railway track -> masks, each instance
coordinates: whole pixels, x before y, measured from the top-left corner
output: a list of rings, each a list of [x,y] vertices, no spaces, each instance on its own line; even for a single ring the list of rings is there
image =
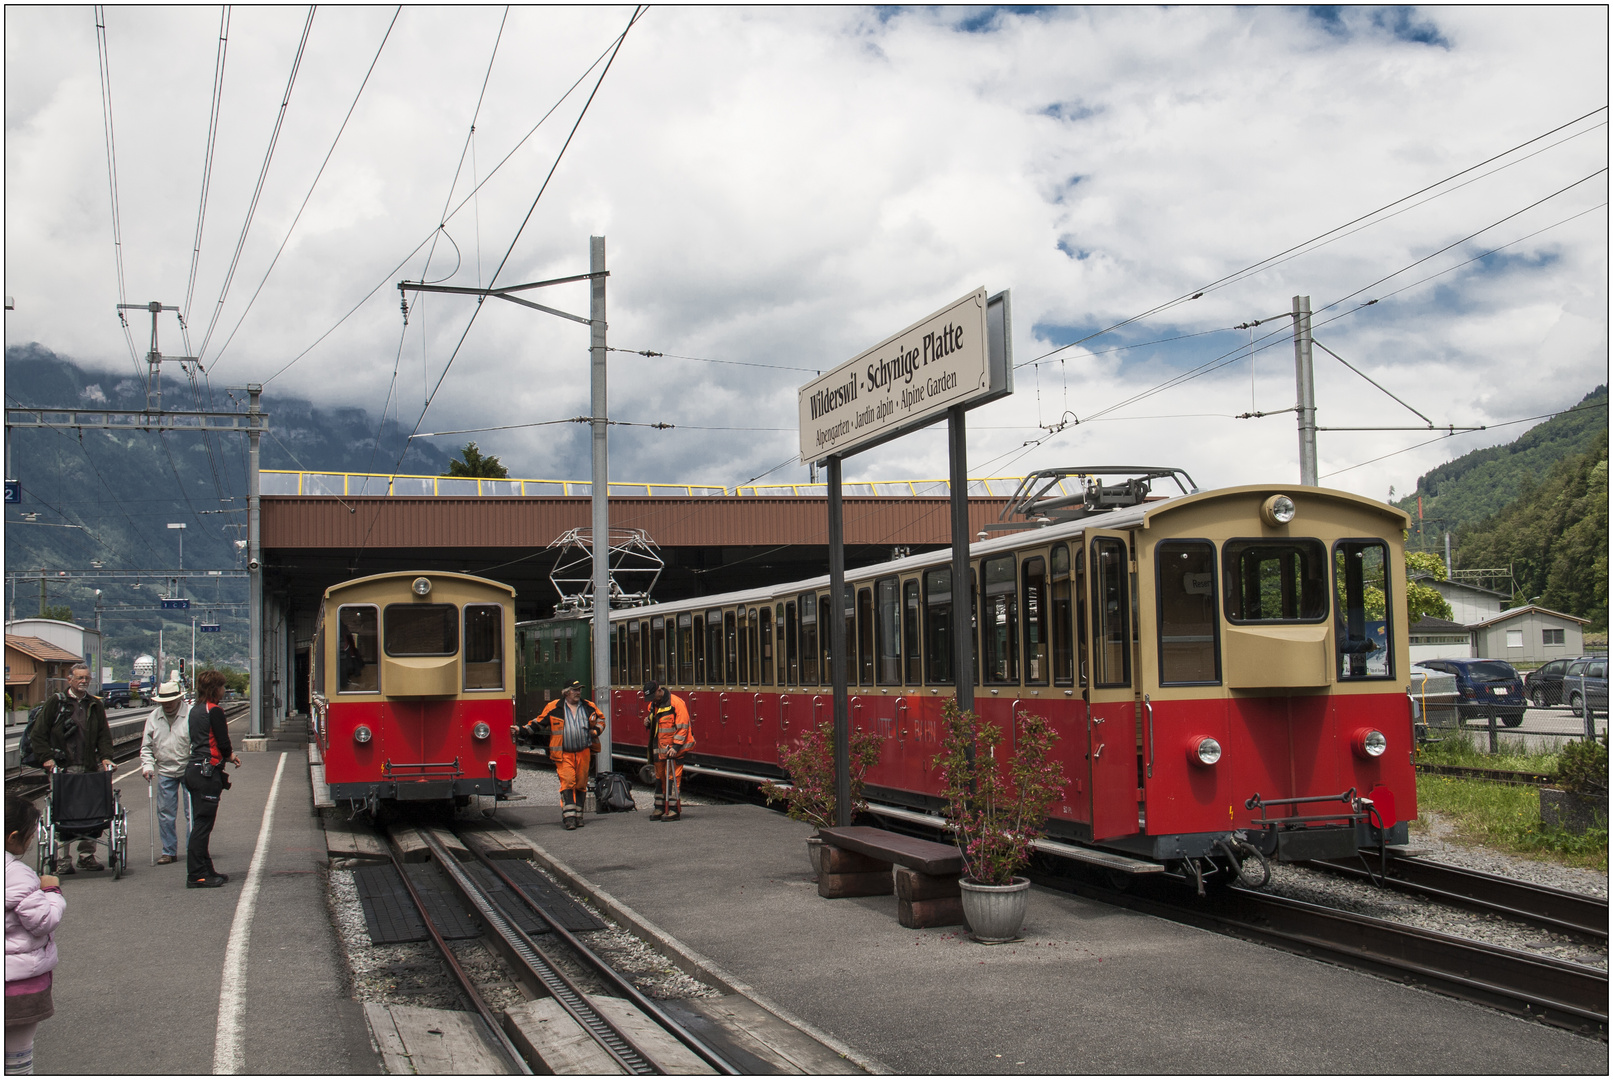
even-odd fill
[[[1360,880],[1368,880],[1389,888],[1465,909],[1496,915],[1554,931],[1607,941],[1609,910],[1607,900],[1414,857],[1395,857],[1388,862],[1386,872],[1381,875],[1361,866],[1329,860],[1306,863],[1301,865]]]
[[[599,1008],[547,950],[506,916],[482,882],[469,873],[429,829],[414,830],[436,864],[487,929],[486,942],[503,958],[530,996],[550,996],[627,1075],[661,1075],[669,1070],[626,1032],[619,1020]],[[623,999],[721,1075],[740,1075],[738,1069],[649,998],[536,902],[495,861],[485,858],[475,843],[465,843],[465,848],[511,895],[518,897],[539,917],[568,952],[606,986],[611,995]],[[531,1074],[535,1063],[529,1063],[506,1034],[496,1013],[487,1005],[433,920],[405,870],[396,832],[388,839],[393,861],[429,933],[486,1028],[486,1039],[509,1060],[512,1073]]]
[[[1491,1007],[1593,1037],[1608,1038],[1608,976],[1602,970],[1304,902],[1228,886],[1201,899],[1184,896],[1178,882],[1139,881],[1124,893],[1052,870],[1032,874],[1039,884],[1175,921],[1251,940]]]

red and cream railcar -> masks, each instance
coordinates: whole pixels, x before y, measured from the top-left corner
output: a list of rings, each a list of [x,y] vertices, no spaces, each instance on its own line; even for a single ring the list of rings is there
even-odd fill
[[[849,571],[845,596],[835,604],[825,577],[772,588],[626,610],[612,614],[613,742],[629,758],[641,738],[637,685],[653,677],[687,699],[694,718],[697,766],[746,774],[777,774],[778,746],[832,715],[827,626],[835,616],[846,620],[851,724],[885,736],[883,759],[869,775],[869,799],[917,810],[937,810],[942,701],[953,696],[953,634],[960,632],[959,595],[970,596],[977,712],[1005,728],[1020,711],[1051,720],[1068,785],[1048,825],[1052,836],[1156,861],[1211,858],[1244,839],[1281,860],[1348,854],[1381,838],[1403,843],[1415,803],[1404,590],[1404,513],[1383,503],[1333,490],[1248,485],[1154,501],[973,544],[970,581],[959,591],[945,550]]]
[[[349,581],[326,590],[318,617],[311,672],[314,725],[332,798],[366,804],[372,811],[391,801],[467,801],[471,795],[506,796],[516,771],[513,723],[514,589],[498,582],[459,573],[383,573]]]

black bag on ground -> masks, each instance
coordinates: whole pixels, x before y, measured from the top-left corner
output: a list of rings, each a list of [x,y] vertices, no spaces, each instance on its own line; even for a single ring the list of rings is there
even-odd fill
[[[597,812],[602,814],[612,812],[636,811],[636,805],[632,797],[630,784],[626,776],[617,772],[600,773],[594,777],[594,790]]]

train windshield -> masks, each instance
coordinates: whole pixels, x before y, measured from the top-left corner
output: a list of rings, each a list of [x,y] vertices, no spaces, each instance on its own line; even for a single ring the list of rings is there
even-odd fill
[[[388,605],[385,610],[385,648],[387,655],[396,657],[454,655],[458,650],[458,608],[451,604],[427,604],[410,603]]]
[[[1302,540],[1231,540],[1223,548],[1226,617],[1234,623],[1319,622],[1328,614],[1326,550],[1320,541]]]
[[[338,692],[351,693],[372,693],[378,691],[377,636],[377,609],[372,605],[344,605],[339,608],[337,650]]]

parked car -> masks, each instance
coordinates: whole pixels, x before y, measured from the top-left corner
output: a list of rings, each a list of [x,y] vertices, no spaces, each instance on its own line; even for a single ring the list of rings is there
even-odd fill
[[[1486,719],[1489,705],[1495,705],[1497,718],[1509,727],[1520,726],[1527,706],[1524,694],[1524,680],[1509,662],[1493,659],[1454,658],[1420,661],[1420,667],[1455,675],[1458,695],[1458,715],[1464,720]]]
[[[1530,704],[1537,708],[1543,708],[1567,704],[1569,699],[1570,681],[1575,687],[1583,677],[1593,708],[1606,706],[1606,656],[1583,656],[1577,658],[1552,661],[1529,673],[1526,679],[1525,692]],[[1575,672],[1571,681],[1568,677],[1571,668]],[[1589,674],[1593,667],[1600,675]],[[1600,679],[1599,690],[1592,687]]]
[[[114,687],[105,689],[104,702],[107,709],[131,708],[150,704],[141,694],[126,687]]]
[[[1607,711],[1608,705],[1607,657],[1584,657],[1571,662],[1563,678],[1563,693],[1565,702],[1576,714],[1582,711],[1587,701],[1592,711]]]

